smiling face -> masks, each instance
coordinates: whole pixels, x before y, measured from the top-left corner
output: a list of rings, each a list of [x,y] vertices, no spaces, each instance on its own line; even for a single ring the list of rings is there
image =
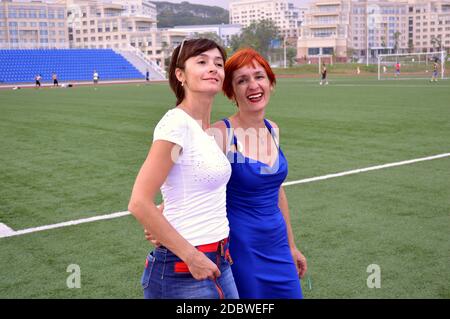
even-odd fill
[[[264,109],[269,102],[272,86],[268,76],[263,66],[260,65],[257,61],[253,61],[253,63],[242,67],[233,72],[232,79],[232,85],[235,99],[238,106],[241,111],[260,111]]]
[[[221,90],[224,79],[224,61],[220,51],[216,48],[214,48],[192,57],[186,60],[184,70],[177,68],[176,73],[177,78],[183,85],[186,93],[191,92],[215,95]]]

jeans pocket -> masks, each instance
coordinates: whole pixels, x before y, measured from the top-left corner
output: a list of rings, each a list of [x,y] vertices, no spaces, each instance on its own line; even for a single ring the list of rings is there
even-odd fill
[[[148,287],[155,259],[155,258],[152,253],[149,253],[147,257],[146,258],[145,266],[141,279],[141,284],[144,289],[145,289]]]

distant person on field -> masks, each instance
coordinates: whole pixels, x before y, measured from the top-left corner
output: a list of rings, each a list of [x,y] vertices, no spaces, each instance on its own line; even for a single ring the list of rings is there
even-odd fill
[[[55,73],[52,74],[53,86],[59,86],[58,80],[57,78],[57,74]]]
[[[40,74],[37,74],[35,77],[35,85],[36,89],[37,87],[41,87],[41,80],[42,78]]]
[[[149,82],[150,78],[150,73],[148,69],[146,71],[146,81]]]
[[[328,85],[327,74],[327,69],[325,63],[323,63],[322,66],[321,74],[321,78],[320,85],[324,85],[322,84]]]
[[[401,66],[399,62],[397,62],[395,66],[395,77],[398,77],[400,74],[400,70]]]
[[[385,66],[383,66],[383,73],[386,73],[387,71],[387,67]]]
[[[360,70],[359,66],[358,65],[357,69],[356,73],[357,71],[357,75],[359,75],[361,71]]]
[[[430,82],[437,82],[438,74],[438,64],[436,60],[433,64],[433,68],[432,79],[431,77]]]
[[[93,81],[94,85],[98,84],[99,76],[98,72],[95,70],[94,69],[93,77]]]

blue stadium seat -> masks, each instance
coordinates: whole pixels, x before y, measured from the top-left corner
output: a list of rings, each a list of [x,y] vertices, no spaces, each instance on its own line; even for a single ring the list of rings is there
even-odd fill
[[[99,73],[100,81],[115,80],[142,79],[145,76],[140,72],[122,56],[110,49],[42,49],[38,50],[0,50],[0,83],[19,83],[34,82],[35,75],[40,74],[43,82],[50,82],[53,71],[58,75],[59,81],[92,81],[94,69]]]

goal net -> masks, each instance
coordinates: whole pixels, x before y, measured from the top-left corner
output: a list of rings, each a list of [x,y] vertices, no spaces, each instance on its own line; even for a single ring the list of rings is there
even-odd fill
[[[444,79],[448,77],[448,75],[445,67],[445,63],[447,60],[447,53],[444,51],[437,51],[439,52],[421,53],[395,54],[380,54],[378,57],[378,80],[395,79],[429,79],[432,77],[435,67],[437,71],[437,78]]]

